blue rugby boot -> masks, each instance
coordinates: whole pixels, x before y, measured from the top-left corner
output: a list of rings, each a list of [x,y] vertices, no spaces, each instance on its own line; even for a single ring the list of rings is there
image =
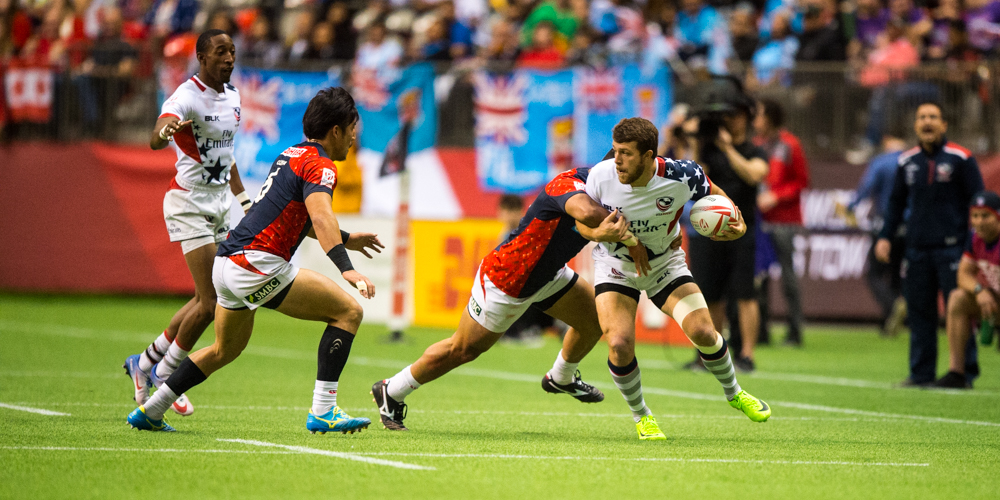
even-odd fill
[[[150,397],[149,391],[151,384],[149,376],[139,368],[139,362],[140,354],[135,354],[127,358],[122,366],[125,370],[126,374],[130,377],[133,382],[134,388],[134,399],[137,405],[142,406]]]
[[[349,433],[359,432],[369,426],[371,422],[369,418],[352,418],[348,414],[338,407],[334,407],[333,409],[325,414],[317,416],[310,409],[306,427],[312,433],[341,432],[345,434]]]
[[[161,431],[168,432],[175,432],[174,428],[168,424],[163,419],[155,420],[150,418],[146,415],[144,407],[140,406],[131,412],[127,418],[127,422],[130,427],[137,430]]]

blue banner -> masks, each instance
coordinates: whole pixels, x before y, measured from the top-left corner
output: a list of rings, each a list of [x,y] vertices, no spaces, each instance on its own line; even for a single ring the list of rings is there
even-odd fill
[[[549,72],[518,70],[511,74],[491,74],[481,70],[474,75],[476,122],[476,165],[480,183],[484,189],[516,193],[529,192],[543,185],[554,173],[572,167],[573,107],[572,96],[573,74],[571,70]]]
[[[352,70],[353,94],[362,121],[358,139],[360,147],[384,154],[389,141],[401,130],[403,120],[412,120],[412,131],[407,141],[409,152],[416,152],[435,146],[437,131],[437,109],[434,96],[434,67],[427,62],[404,67],[400,72],[379,72],[356,67]],[[385,81],[393,77],[394,81]]]
[[[261,182],[265,179],[274,160],[286,148],[304,140],[302,129],[302,118],[309,102],[321,89],[340,85],[340,78],[336,73],[277,71],[248,68],[243,68],[233,73],[232,82],[241,93],[241,122],[236,139],[235,156],[241,177],[247,180]]]
[[[601,161],[612,146],[612,129],[622,118],[639,117],[648,119],[659,129],[665,124],[672,106],[671,78],[666,66],[662,64],[649,68],[630,63],[629,65],[599,69],[582,67],[575,70],[574,87],[574,128],[576,132],[574,143],[574,157],[578,166],[591,166]],[[660,130],[662,142],[666,131]]]

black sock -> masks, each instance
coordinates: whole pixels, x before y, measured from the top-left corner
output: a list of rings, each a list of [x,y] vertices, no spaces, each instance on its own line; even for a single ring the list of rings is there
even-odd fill
[[[165,385],[169,386],[174,393],[179,396],[195,386],[205,381],[207,377],[201,369],[187,356],[180,364],[170,377],[166,380]]]
[[[317,380],[333,382],[338,381],[349,356],[354,337],[354,335],[340,328],[328,325],[319,344],[318,355],[318,361]]]

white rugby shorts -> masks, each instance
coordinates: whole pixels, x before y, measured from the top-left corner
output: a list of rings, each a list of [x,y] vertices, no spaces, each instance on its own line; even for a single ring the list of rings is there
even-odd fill
[[[215,244],[225,240],[230,229],[229,211],[232,204],[232,195],[228,185],[208,188],[193,186],[189,189],[174,187],[165,194],[163,205],[164,217],[171,243],[208,236],[214,237]]]
[[[549,308],[571,288],[578,278],[577,274],[567,266],[563,266],[554,278],[534,294],[525,298],[518,298],[512,297],[495,286],[488,277],[482,274],[480,265],[471,292],[471,296],[468,306],[468,312],[474,320],[491,332],[500,333],[507,331],[514,322],[519,319],[530,306],[537,303],[544,310]]]
[[[241,255],[221,257],[216,256],[213,268],[213,281],[218,299],[218,304],[227,309],[238,310],[247,308],[254,309],[267,304],[276,297],[283,297],[286,292],[282,293],[292,283],[300,269],[278,256],[260,251],[248,251]],[[277,303],[266,307],[276,308]]]
[[[594,263],[594,273],[595,288],[602,284],[617,285],[636,290],[635,296],[638,297],[640,291],[645,291],[648,297],[653,297],[680,278],[686,278],[685,282],[691,279],[692,275],[685,262],[685,252],[681,249],[669,251],[650,262],[652,269],[646,276],[639,277],[635,269],[635,264],[603,253],[599,254],[596,248],[593,255]]]

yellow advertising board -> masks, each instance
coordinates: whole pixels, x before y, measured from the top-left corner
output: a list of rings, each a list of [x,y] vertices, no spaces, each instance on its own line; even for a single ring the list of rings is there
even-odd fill
[[[499,221],[486,219],[471,219],[451,222],[437,221],[413,221],[411,226],[413,247],[414,305],[414,326],[457,328],[461,313],[468,303],[471,289],[479,263],[497,244],[503,226]]]

